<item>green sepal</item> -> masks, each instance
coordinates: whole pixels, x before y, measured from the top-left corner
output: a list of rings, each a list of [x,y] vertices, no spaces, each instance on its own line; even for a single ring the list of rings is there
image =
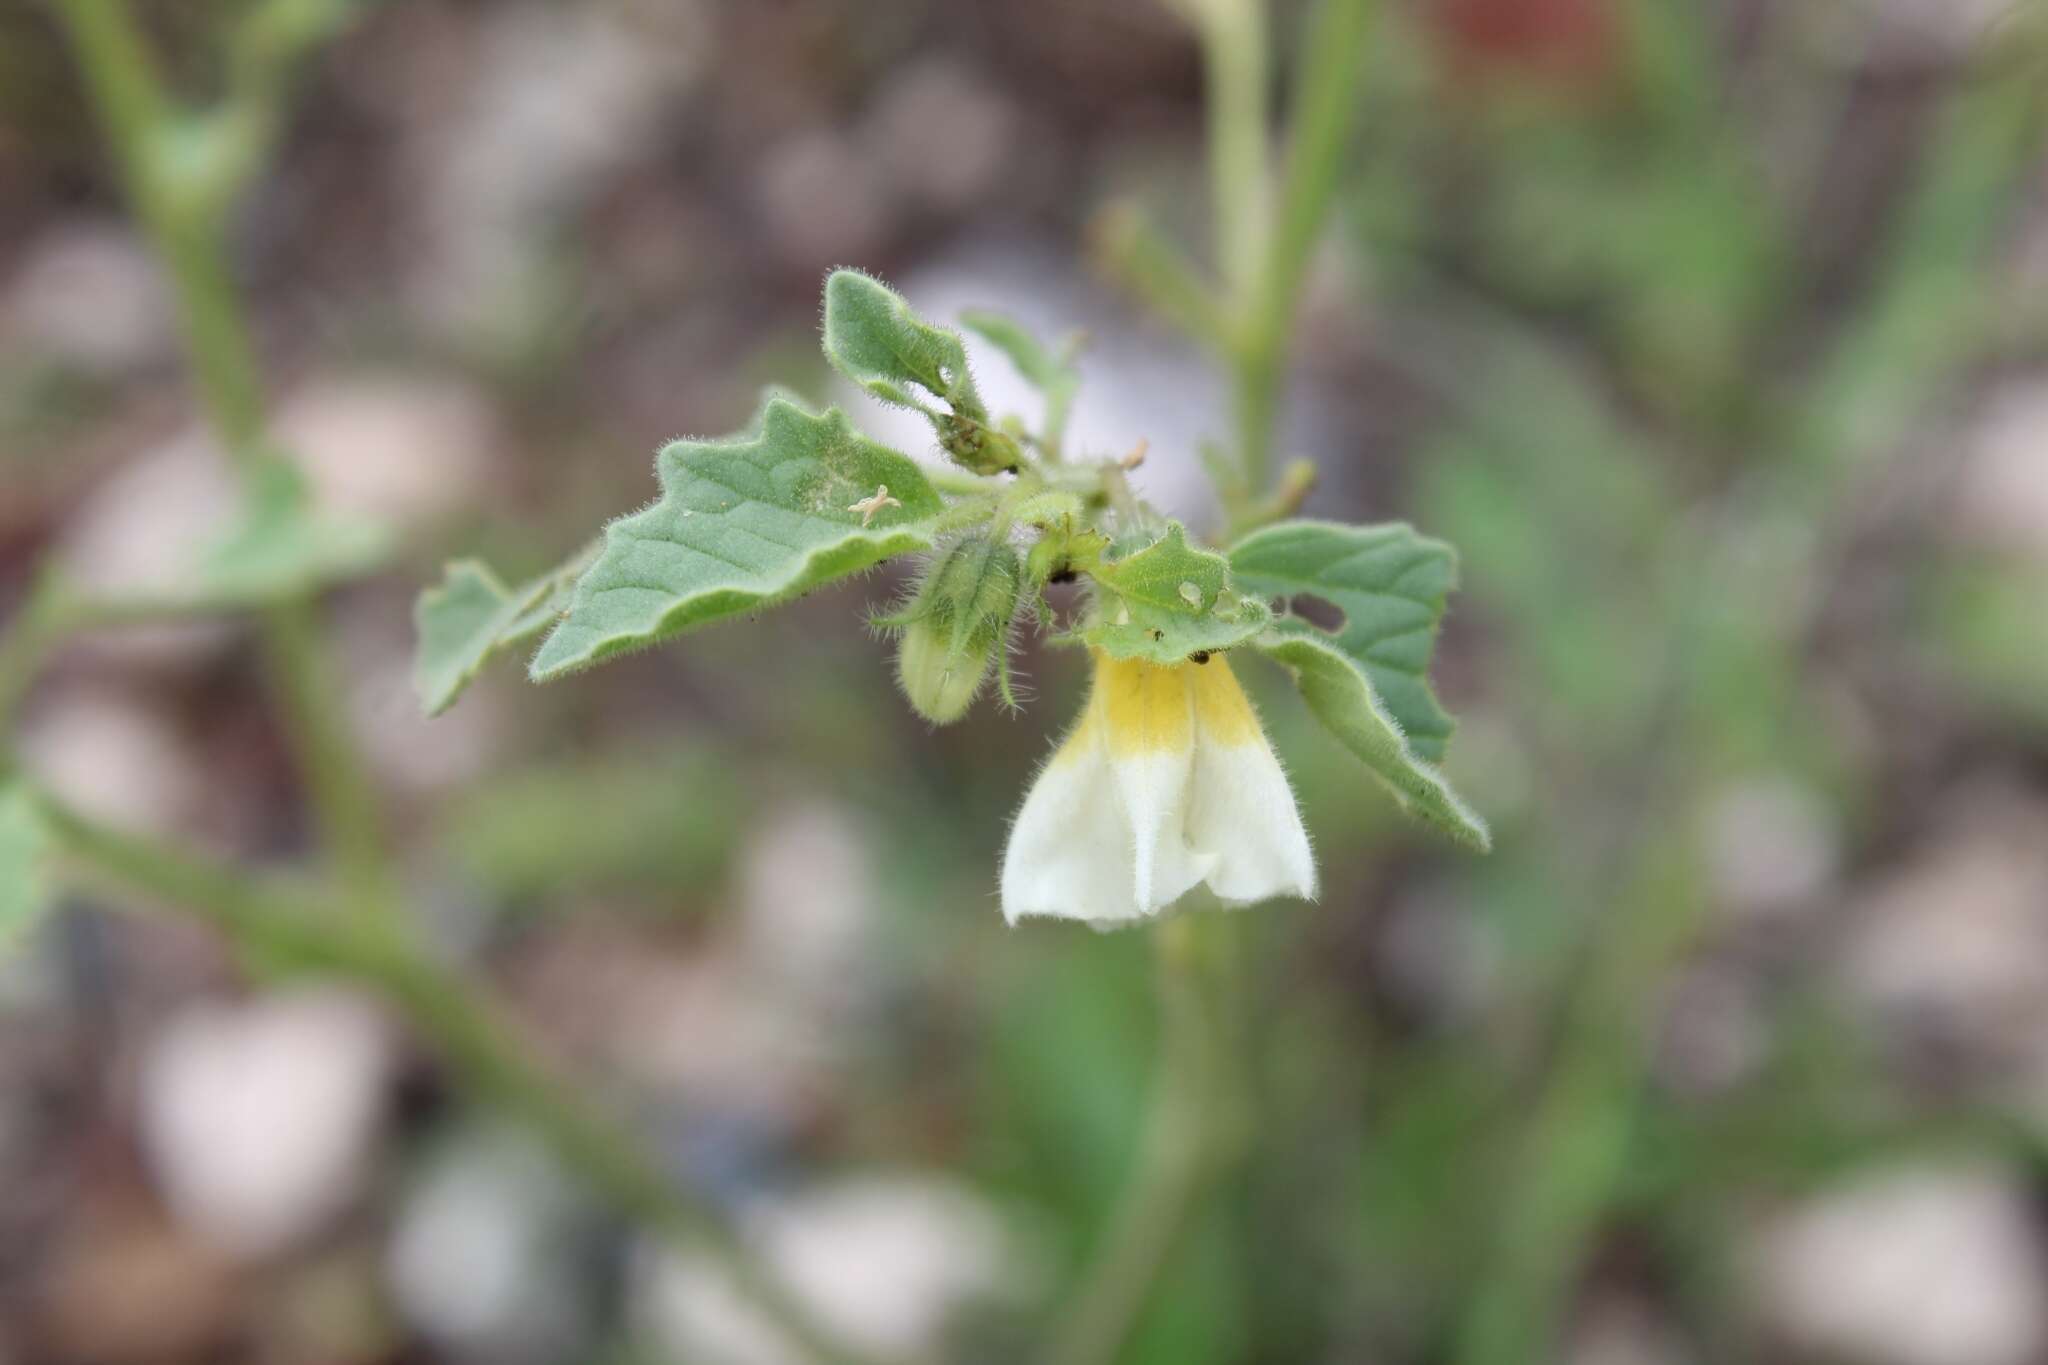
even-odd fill
[[[1098,587],[1097,617],[1078,632],[1080,639],[1116,658],[1137,658],[1163,664],[1179,663],[1194,653],[1220,651],[1245,643],[1271,623],[1271,612],[1263,601],[1235,589],[1229,562],[1221,555],[1189,546],[1182,525],[1170,522],[1164,537],[1121,559],[1097,562],[1086,569]]]
[[[928,549],[943,504],[913,460],[857,434],[837,408],[815,416],[783,397],[771,397],[749,432],[722,441],[678,440],[664,447],[655,461],[662,494],[652,506],[609,524],[598,558],[576,583],[566,612],[530,663],[531,678],[544,681],[729,617],[787,600],[901,554]],[[882,489],[901,506],[877,505],[866,515],[856,507]]]
[[[449,562],[441,583],[420,593],[414,609],[417,643],[413,674],[414,688],[428,717],[445,712],[494,655],[539,636],[567,607],[574,582],[590,558],[587,552],[570,563],[513,588],[507,588],[487,564],[474,559]]]
[[[870,621],[879,629],[899,634],[897,669],[899,684],[914,710],[934,724],[948,724],[963,716],[979,693],[993,666],[1004,703],[1016,708],[1008,674],[1007,653],[1023,575],[1021,558],[1006,539],[980,534],[965,537],[936,556],[906,605],[897,613]]]
[[[0,954],[19,944],[49,904],[50,890],[46,875],[49,841],[48,832],[28,787],[17,778],[0,775]]]
[[[1254,647],[1286,668],[1315,717],[1385,784],[1408,813],[1444,831],[1460,843],[1483,853],[1491,848],[1490,834],[1484,820],[1460,799],[1440,772],[1414,752],[1397,720],[1382,703],[1367,675],[1351,657],[1326,640],[1288,631],[1273,630],[1259,637]]]
[[[1235,583],[1241,590],[1273,599],[1309,595],[1327,600],[1343,612],[1344,624],[1329,632],[1298,616],[1282,616],[1274,628],[1329,644],[1357,664],[1419,758],[1440,763],[1455,724],[1433,693],[1426,675],[1448,593],[1457,583],[1457,555],[1450,545],[1421,535],[1405,523],[1358,526],[1296,519],[1264,528],[1244,537],[1228,552]]]

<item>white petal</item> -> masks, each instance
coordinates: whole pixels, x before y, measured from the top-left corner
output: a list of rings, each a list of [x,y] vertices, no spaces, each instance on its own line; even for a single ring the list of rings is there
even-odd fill
[[[1195,706],[1195,754],[1191,776],[1187,831],[1191,844],[1215,860],[1207,883],[1221,899],[1245,903],[1285,895],[1313,898],[1317,884],[1312,852],[1289,784],[1252,707],[1223,658],[1204,665],[1191,665]]]
[[[1001,892],[1004,915],[1012,925],[1023,916],[1051,916],[1102,922],[1130,920],[1141,914],[1133,893],[1130,825],[1123,812],[1095,708],[1091,705],[1074,731],[1038,775],[1013,824],[1002,868]]]
[[[1313,899],[1316,893],[1316,874],[1312,851],[1285,774],[1268,745],[1210,745],[1197,742],[1188,826],[1191,842],[1215,861],[1206,879],[1212,890],[1225,901],[1252,902],[1285,895]]]
[[[1150,915],[1167,906],[1208,876],[1216,860],[1213,855],[1190,846],[1188,838],[1189,790],[1194,754],[1190,748],[1154,750],[1115,759],[1111,764],[1132,840],[1128,858],[1133,870],[1135,902],[1142,913]]]

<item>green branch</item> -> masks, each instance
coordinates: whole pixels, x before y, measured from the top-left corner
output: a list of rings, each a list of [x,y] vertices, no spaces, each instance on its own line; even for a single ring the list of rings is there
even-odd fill
[[[1246,1131],[1234,1063],[1236,1049],[1226,997],[1235,923],[1213,907],[1187,911],[1154,930],[1160,1033],[1153,1097],[1131,1179],[1110,1219],[1100,1246],[1071,1294],[1075,1302],[1045,1356],[1045,1365],[1115,1365],[1210,1192],[1244,1153]]]
[[[186,347],[202,397],[222,445],[253,493],[276,454],[265,447],[261,375],[248,325],[230,278],[220,233],[226,202],[241,181],[212,172],[201,158],[180,157],[177,132],[206,127],[166,97],[123,0],[59,0],[57,10],[72,38],[88,87],[126,178],[130,198],[170,271]],[[372,783],[356,754],[345,711],[306,599],[272,606],[263,615],[265,651],[304,785],[327,847],[357,900],[389,910],[396,902]],[[277,40],[264,48],[271,56],[241,60],[244,99],[274,104],[282,100],[282,57],[301,46]],[[321,26],[303,23],[291,31],[308,37]]]
[[[1281,190],[1276,223],[1256,268],[1239,290],[1234,334],[1235,408],[1242,480],[1252,499],[1266,496],[1273,479],[1275,430],[1303,277],[1323,234],[1355,120],[1369,17],[1368,0],[1324,0],[1305,24],[1300,49],[1302,63],[1290,116],[1286,180]],[[1236,508],[1234,530],[1241,533],[1257,524]]]
[[[129,898],[170,902],[210,923],[236,943],[296,969],[343,976],[390,1000],[439,1052],[461,1080],[535,1129],[563,1163],[624,1214],[646,1221],[668,1240],[712,1254],[758,1310],[819,1361],[858,1365],[859,1357],[836,1341],[782,1285],[764,1272],[711,1201],[674,1181],[614,1120],[586,1106],[554,1076],[539,1066],[497,1009],[460,976],[429,958],[387,922],[347,913],[328,891],[297,881],[264,879],[99,824],[51,799],[38,797],[37,810],[57,850],[60,869],[70,880]]]

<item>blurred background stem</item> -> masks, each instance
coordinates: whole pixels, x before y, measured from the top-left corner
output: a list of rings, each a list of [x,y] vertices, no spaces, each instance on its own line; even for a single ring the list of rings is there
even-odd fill
[[[1151,1101],[1132,1176],[1077,1290],[1076,1301],[1044,1358],[1047,1365],[1110,1365],[1121,1357],[1159,1282],[1198,1217],[1207,1196],[1244,1155],[1248,1136],[1237,1062],[1239,1045],[1231,992],[1237,967],[1234,918],[1212,904],[1187,911],[1153,930],[1159,1030]]]
[[[121,0],[63,0],[56,8],[70,35],[91,98],[114,150],[133,206],[169,271],[186,348],[209,419],[251,497],[269,464],[281,458],[263,444],[262,379],[247,321],[236,297],[223,245],[224,224],[231,201],[253,164],[230,176],[208,161],[206,132],[219,123],[178,108],[163,90],[132,17]],[[377,913],[395,914],[397,899],[375,795],[355,750],[336,670],[326,656],[313,600],[305,598],[269,605],[260,618],[265,657],[281,700],[280,712],[326,851],[358,904]],[[265,98],[282,98],[274,86],[262,86]]]
[[[267,605],[260,616],[264,651],[281,714],[340,894],[280,892],[247,874],[104,828],[60,806],[45,804],[48,824],[74,867],[127,893],[164,898],[210,921],[241,946],[351,977],[397,1003],[468,1084],[522,1117],[587,1184],[673,1241],[713,1254],[752,1304],[813,1359],[850,1364],[859,1360],[755,1262],[732,1227],[710,1205],[685,1191],[618,1129],[537,1065],[470,984],[425,956],[403,918],[373,783],[359,756],[314,598],[308,594]],[[337,25],[345,10],[319,0],[281,0],[253,11],[236,43],[230,99],[210,115],[182,110],[165,94],[138,28],[121,0],[61,0],[57,6],[136,211],[168,269],[193,373],[222,447],[252,499],[283,458],[265,442],[261,375],[247,319],[233,286],[223,238],[229,210],[276,122],[286,65]],[[25,689],[29,674],[66,628],[58,589],[39,590],[0,660],[0,710]]]
[[[2008,215],[2014,182],[2004,170],[2025,157],[2047,113],[2038,83],[1997,81],[1960,100],[1937,127],[1863,310],[1848,321],[1798,397],[1756,431],[1730,431],[1773,452],[1775,459],[1749,483],[1735,487],[1695,529],[1667,537],[1661,667],[1649,682],[1626,788],[1637,794],[1592,886],[1602,905],[1562,1003],[1557,1050],[1521,1136],[1518,1162],[1496,1213],[1490,1256],[1467,1301],[1453,1357],[1461,1365],[1509,1365],[1550,1355],[1602,1224],[1619,1199],[1655,1050],[1656,1004],[1702,929],[1709,906],[1686,853],[1688,833],[1702,813],[1665,794],[1681,787],[1669,774],[1712,772],[1716,737],[1729,727],[1699,680],[1732,631],[1763,658],[1796,653],[1812,628],[1809,612],[1730,614],[1725,604],[1766,602],[1787,583],[1829,583],[1854,485],[1873,476],[1870,465],[1895,452],[1869,433],[1912,428],[1955,375],[1994,345],[1993,315],[1979,291],[1980,266]]]
[[[1233,479],[1216,481],[1233,537],[1289,510],[1272,506],[1276,435],[1301,284],[1326,225],[1357,109],[1370,12],[1368,0],[1323,0],[1302,22],[1283,172],[1276,178],[1269,156],[1271,87],[1268,17],[1262,0],[1183,0],[1182,8],[1199,35],[1206,73],[1214,238],[1220,299],[1210,302],[1170,248],[1152,238],[1142,216],[1128,215],[1109,224],[1116,256],[1145,296],[1198,339],[1215,345],[1229,375],[1236,451]]]
[[[397,1006],[473,1088],[524,1122],[598,1194],[679,1244],[710,1255],[769,1320],[817,1361],[857,1365],[861,1357],[837,1343],[777,1281],[764,1272],[717,1210],[668,1177],[617,1124],[582,1102],[542,1066],[482,994],[383,921],[368,922],[336,914],[333,898],[316,885],[271,882],[101,825],[47,797],[39,802],[41,814],[75,879],[123,896],[165,901],[206,921],[259,960],[292,970],[341,975],[370,988]]]

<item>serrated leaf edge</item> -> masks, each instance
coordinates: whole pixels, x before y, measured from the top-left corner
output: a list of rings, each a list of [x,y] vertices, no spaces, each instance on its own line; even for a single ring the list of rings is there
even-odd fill
[[[1359,687],[1370,714],[1387,728],[1397,742],[1406,772],[1413,775],[1417,790],[1409,790],[1365,756],[1345,746],[1389,791],[1403,811],[1449,834],[1457,842],[1483,853],[1491,850],[1491,834],[1486,821],[1461,798],[1436,766],[1415,754],[1399,721],[1387,710],[1367,674],[1350,655],[1322,640],[1290,632],[1284,635],[1268,635],[1253,641],[1251,646],[1285,670],[1300,691],[1301,665],[1289,662],[1283,653],[1293,649],[1308,649],[1340,666]],[[1441,803],[1443,810],[1432,809],[1426,797]],[[1333,730],[1341,744],[1344,738]]]
[[[554,624],[529,663],[529,680],[542,684],[620,656],[654,646],[696,627],[673,624],[692,610],[725,597],[733,603],[699,624],[792,600],[810,589],[799,587],[823,558],[863,546],[873,552],[866,562],[838,576],[849,577],[862,573],[897,555],[931,550],[939,516],[872,529],[849,525],[846,538],[814,548],[787,562],[786,570],[758,591],[729,585],[675,598],[645,630],[614,632],[591,641],[573,658],[542,666],[552,643],[574,614],[575,607],[593,596],[634,585],[610,585],[587,591],[588,578],[599,570],[619,540],[633,535],[626,527],[670,498],[676,473],[662,455],[679,442],[671,441],[657,454],[656,470],[660,493],[647,503],[606,523],[597,557],[574,585],[569,609]],[[808,420],[834,423],[855,439],[865,440],[836,406],[817,413],[796,402],[777,397],[764,403],[758,421],[734,436],[695,443],[711,447],[738,447],[761,440],[769,409],[781,402]],[[733,506],[753,500],[730,488],[737,500]],[[661,537],[633,537],[676,544]],[[695,477],[715,482],[699,471]]]
[[[1448,595],[1458,587],[1459,560],[1455,547],[1446,541],[1426,535],[1404,520],[1358,525],[1322,519],[1295,518],[1253,531],[1229,547],[1226,553],[1234,575],[1246,571],[1253,577],[1276,577],[1257,570],[1241,571],[1237,557],[1245,548],[1298,528],[1331,531],[1350,537],[1369,532],[1408,533],[1421,548],[1448,556],[1451,571],[1442,596],[1434,599],[1399,592],[1339,585],[1345,590],[1421,608],[1430,616],[1427,624],[1375,638],[1362,656],[1375,666],[1416,681],[1445,720],[1442,729],[1417,730],[1416,735],[1446,747],[1456,731],[1456,721],[1438,697],[1425,668],[1413,668],[1380,656],[1381,649],[1391,643],[1424,634],[1433,648],[1440,631]],[[1276,616],[1275,628],[1333,647],[1338,635],[1300,617]],[[1313,583],[1301,583],[1283,595],[1328,596]],[[1329,561],[1338,564],[1350,555]],[[1404,727],[1404,738],[1414,739]],[[1353,553],[1366,553],[1365,546]]]

